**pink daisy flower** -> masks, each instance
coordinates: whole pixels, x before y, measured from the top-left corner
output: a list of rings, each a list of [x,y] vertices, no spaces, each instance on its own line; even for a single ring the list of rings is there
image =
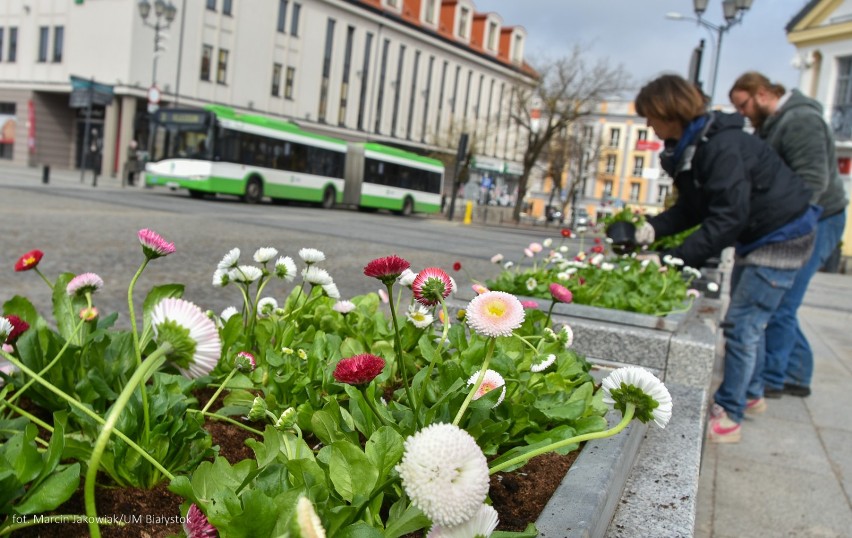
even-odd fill
[[[385,361],[381,358],[371,354],[360,354],[352,357],[341,359],[337,364],[333,373],[333,377],[339,382],[354,385],[358,385],[370,383],[373,379],[381,373],[385,365]]]
[[[539,305],[537,301],[531,300],[524,300],[520,302],[523,308],[528,309],[538,309]]]
[[[372,261],[367,264],[364,269],[364,275],[378,279],[388,285],[392,284],[404,271],[410,267],[410,263],[404,259],[395,255],[379,258]]]
[[[426,306],[433,306],[437,304],[451,293],[453,286],[452,281],[448,274],[440,268],[430,267],[419,272],[412,285],[414,297],[418,302]]]
[[[188,538],[214,538],[218,536],[217,530],[210,523],[202,511],[193,503],[190,507],[185,518],[183,525],[183,529]]]
[[[136,234],[142,246],[143,252],[148,259],[154,259],[165,256],[175,252],[175,248],[174,243],[171,243],[162,238],[159,234],[149,229],[142,229]]]
[[[238,370],[242,371],[249,372],[253,371],[256,367],[256,359],[254,355],[246,351],[242,351],[237,354],[235,361],[235,366]]]
[[[474,284],[473,283],[472,288],[478,295],[490,291],[486,287],[480,284]]]
[[[495,407],[499,405],[504,399],[506,391],[504,378],[496,371],[489,369],[485,372],[482,382],[474,395],[473,399],[477,400],[486,394],[496,389],[502,389],[502,392],[494,406]],[[468,380],[467,385],[471,386],[475,384],[480,372],[475,372]]]
[[[83,296],[87,293],[93,293],[101,289],[104,284],[102,279],[97,274],[89,272],[81,274],[73,278],[66,286],[66,293],[70,296]]]
[[[490,337],[508,336],[523,323],[525,315],[523,307],[519,300],[514,296],[505,292],[491,291],[474,298],[468,305],[466,312],[466,319],[471,328],[479,334]]]
[[[543,248],[542,244],[537,242],[533,242],[528,246],[529,250],[536,254],[542,252]]]
[[[556,301],[564,303],[571,303],[573,300],[573,296],[572,292],[565,287],[557,283],[551,283],[549,287],[550,292],[552,297]]]

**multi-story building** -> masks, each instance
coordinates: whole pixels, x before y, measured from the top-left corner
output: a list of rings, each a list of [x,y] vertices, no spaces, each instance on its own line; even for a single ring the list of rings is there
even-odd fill
[[[601,102],[594,113],[579,120],[571,127],[571,138],[580,147],[570,152],[561,184],[564,190],[551,198],[553,182],[545,175],[530,190],[531,211],[536,215],[543,215],[544,207],[548,200],[554,199],[560,204],[569,204],[570,208],[583,208],[596,221],[625,207],[648,214],[655,214],[662,210],[664,201],[672,190],[672,181],[659,166],[659,153],[663,144],[645,124],[645,120],[636,114],[633,102],[621,101]],[[576,194],[571,197],[565,186],[576,185]]]
[[[834,131],[839,170],[849,193],[852,180],[852,0],[811,0],[791,19],[786,28],[788,39],[798,49],[792,64],[801,70],[799,88],[803,93],[820,101],[825,106],[825,116]],[[852,257],[852,219],[848,219],[843,239],[843,257]],[[848,209],[847,215],[852,214]]]
[[[103,173],[119,174],[131,140],[147,147],[150,100],[159,100],[159,107],[198,106],[213,103],[297,122],[308,130],[352,140],[373,140],[421,152],[454,154],[459,135],[464,130],[476,141],[475,162],[490,164],[502,172],[516,170],[523,150],[509,114],[518,86],[535,84],[535,74],[524,62],[525,30],[505,24],[498,13],[478,13],[470,0],[207,0],[74,0],[7,0],[0,3],[0,119],[4,119],[0,158],[32,165],[79,166],[87,108],[71,108],[72,76],[112,87],[114,96],[110,104],[92,107],[89,134],[102,145]],[[143,20],[140,7],[147,5],[149,15]]]

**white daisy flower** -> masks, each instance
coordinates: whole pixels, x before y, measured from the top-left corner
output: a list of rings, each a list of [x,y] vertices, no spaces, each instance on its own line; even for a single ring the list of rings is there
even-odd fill
[[[707,290],[714,293],[719,291],[719,286],[717,283],[713,282],[709,282],[707,285]]]
[[[306,496],[301,496],[297,503],[297,521],[302,538],[326,538],[326,532],[319,517],[316,512],[310,500]]]
[[[418,303],[414,303],[409,306],[408,312],[406,316],[408,319],[416,328],[421,329],[428,327],[434,322],[434,318],[432,314],[430,314],[426,307]]]
[[[318,285],[322,286],[333,283],[333,279],[326,270],[313,266],[307,266],[302,272],[302,276],[305,281],[313,285]]]
[[[289,282],[294,280],[296,276],[297,270],[296,266],[292,258],[288,256],[278,257],[275,263],[275,272],[277,277]]]
[[[550,238],[545,238],[542,243],[543,247],[548,248],[549,248],[552,246],[553,240]]]
[[[499,523],[498,512],[490,505],[482,504],[475,514],[468,520],[458,525],[452,526],[443,526],[436,523],[429,531],[426,538],[463,538],[480,537],[487,538],[493,533]]]
[[[254,261],[258,263],[264,264],[268,262],[274,258],[278,253],[277,249],[270,247],[263,247],[256,250],[253,256]]]
[[[230,281],[230,275],[229,270],[218,268],[214,271],[212,282],[213,286],[218,287],[223,287],[227,285]]]
[[[675,257],[671,255],[665,255],[662,260],[665,264],[673,266],[684,266],[684,261],[680,258]]]
[[[0,317],[0,344],[4,343],[13,330],[13,327],[11,323],[8,319],[4,317]]]
[[[567,280],[570,278],[570,274],[568,272],[564,271],[563,272],[559,272],[556,276],[558,280]]]
[[[531,277],[526,280],[526,281],[525,285],[527,290],[530,291],[534,291],[536,288],[538,284],[535,278]]]
[[[426,514],[434,524],[445,526],[461,525],[475,515],[485,499],[489,488],[489,474],[487,460],[473,437],[467,432],[452,424],[434,423],[406,439],[403,457],[396,469],[401,478],[403,487],[413,504]]]
[[[321,262],[326,259],[325,254],[321,251],[316,249],[310,248],[303,248],[299,250],[299,256],[308,264],[312,264]]]
[[[506,391],[504,378],[497,372],[488,368],[483,377],[483,379],[472,400],[477,400],[486,394],[498,388],[502,389],[501,394],[493,407],[498,406],[504,399]],[[480,373],[477,370],[468,380],[467,385],[470,386],[474,385]]]
[[[323,289],[327,296],[335,300],[340,298],[341,296],[337,286],[334,282],[330,282],[330,283],[322,285],[322,289]]]
[[[504,263],[503,267],[508,270],[509,269],[514,266],[514,263],[512,261],[508,261]]]
[[[570,348],[573,344],[574,339],[574,335],[573,331],[569,325],[563,325],[561,329],[561,333],[563,338],[565,338],[565,343],[564,345],[565,349]]]
[[[452,276],[448,275],[447,276],[449,277],[451,286],[450,285],[451,291],[451,293],[455,293],[457,290],[457,285],[455,280]]]
[[[272,297],[263,297],[258,303],[257,309],[260,316],[262,317],[266,317],[272,314],[278,307],[277,300]]]
[[[240,252],[240,248],[233,248],[222,258],[217,267],[220,269],[228,270],[236,267],[239,261]]]
[[[599,253],[596,254],[590,258],[589,263],[596,266],[600,265],[603,261],[604,259],[604,255]]]
[[[600,269],[604,271],[609,272],[613,271],[615,269],[615,265],[609,262],[604,262],[600,264]]]
[[[567,245],[564,245],[559,247],[559,252],[563,254],[564,254],[568,253],[569,249]]]
[[[498,264],[502,262],[504,258],[503,254],[498,253],[491,257],[490,261],[492,262],[490,263]]]
[[[417,276],[417,273],[413,272],[409,267],[401,273],[398,279],[400,285],[410,288]]]
[[[237,308],[233,306],[229,306],[222,311],[219,317],[222,322],[225,323],[233,316],[238,314],[239,312]]]
[[[655,376],[645,369],[637,366],[630,366],[617,369],[602,381],[601,388],[604,392],[603,402],[615,408],[624,413],[628,403],[635,405],[635,417],[644,423],[652,419],[661,428],[665,428],[672,415],[672,401],[670,393],[663,383]]]
[[[556,360],[556,354],[549,354],[542,362],[537,364],[533,364],[530,369],[533,372],[537,373],[543,371],[553,364]]]
[[[332,308],[335,311],[345,315],[355,310],[357,306],[352,302],[348,300],[342,300],[335,303]]]
[[[262,277],[262,270],[256,266],[246,265],[241,265],[230,271],[230,279],[240,282],[247,283],[251,283],[256,281]]]
[[[183,375],[191,379],[201,377],[213,370],[218,362],[221,354],[221,343],[218,330],[212,320],[208,318],[200,308],[188,301],[176,298],[165,298],[152,309],[151,322],[154,334],[154,340],[161,345],[166,342],[172,344],[172,349],[167,356]]]

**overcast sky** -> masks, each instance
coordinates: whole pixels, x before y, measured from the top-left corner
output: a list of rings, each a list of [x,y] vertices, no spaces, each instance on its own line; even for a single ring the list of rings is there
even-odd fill
[[[670,12],[679,12],[685,16],[694,17],[692,0],[473,0],[478,12],[498,12],[506,25],[521,25],[528,33],[526,57],[533,61],[536,55],[544,54],[553,57],[563,55],[575,45],[585,46],[591,56],[607,58],[613,66],[621,64],[632,77],[637,89],[644,83],[665,72],[676,72],[686,76],[691,53],[701,38],[705,39],[706,50],[702,66],[702,79],[707,93],[713,61],[713,42],[709,31],[695,22],[669,20],[664,16]],[[785,26],[806,4],[808,0],[754,0],[752,7],[744,16],[741,22],[723,34],[720,67],[714,102],[727,103],[728,90],[739,75],[748,70],[758,70],[789,88],[798,86],[798,72],[790,66],[796,49],[786,40]],[[721,0],[710,0],[703,19],[718,26],[723,21]],[[634,98],[636,91],[625,97]]]

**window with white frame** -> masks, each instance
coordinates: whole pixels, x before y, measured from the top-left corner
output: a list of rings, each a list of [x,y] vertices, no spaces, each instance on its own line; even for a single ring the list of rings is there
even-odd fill
[[[646,141],[647,139],[647,129],[639,129],[637,132],[637,140],[640,141]]]
[[[852,139],[852,56],[842,57],[837,59],[837,78],[834,102],[834,109],[832,115],[832,126],[835,132],[835,136],[839,139],[847,140]]]
[[[610,128],[609,147],[618,147],[620,138],[620,128]]]
[[[671,188],[667,185],[659,185],[657,195],[657,204],[663,204],[668,196]]]
[[[639,201],[641,185],[640,183],[631,183],[630,188],[630,201],[635,201],[633,202]]]
[[[608,198],[612,197],[613,189],[613,181],[609,180],[605,180],[607,181],[604,181],[603,196],[604,198]]]
[[[423,18],[424,22],[432,26],[436,25],[437,19],[437,0],[426,0],[424,3],[424,9]]]
[[[487,48],[491,51],[497,51],[497,38],[499,34],[499,27],[498,23],[494,21],[490,21],[488,25]]]
[[[608,155],[606,162],[606,174],[614,174],[616,166],[616,155]]]
[[[523,58],[524,36],[520,34],[515,34],[513,41],[512,61],[515,63],[521,63]]]
[[[469,35],[468,32],[468,28],[470,21],[470,9],[465,6],[459,6],[459,12],[457,32],[458,37],[467,40]]]
[[[640,177],[642,176],[644,167],[644,156],[634,156],[633,176]]]

